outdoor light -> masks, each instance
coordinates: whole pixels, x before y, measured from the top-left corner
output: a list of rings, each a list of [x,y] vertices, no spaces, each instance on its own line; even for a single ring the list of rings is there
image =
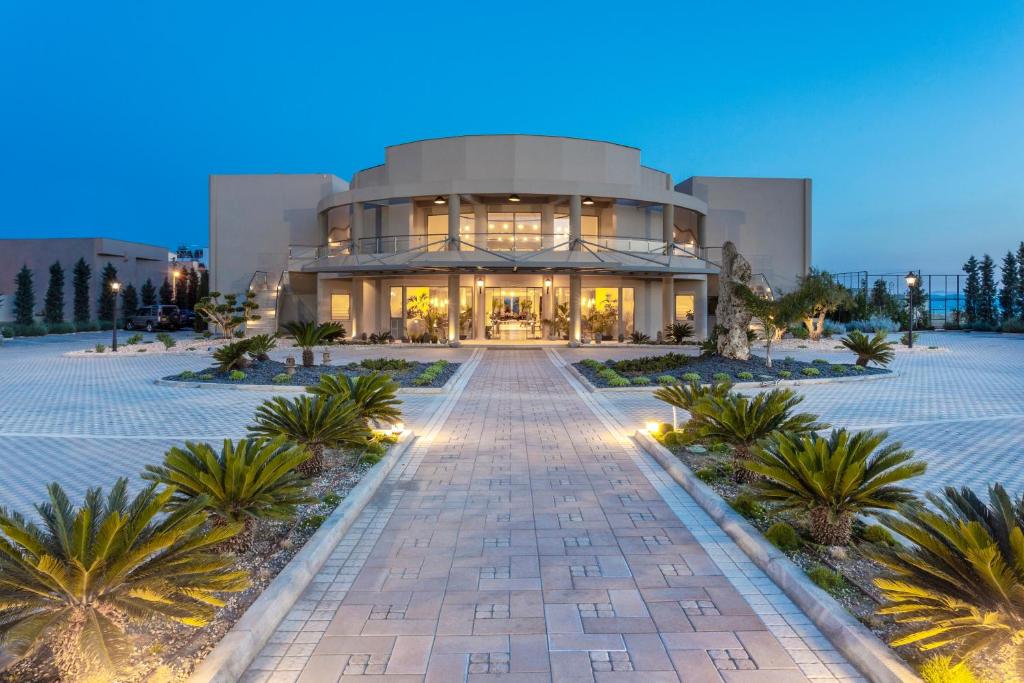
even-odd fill
[[[914,287],[917,282],[917,278],[916,274],[911,270],[905,277],[906,282],[909,287]]]
[[[482,278],[478,278],[477,281],[477,285],[482,288],[484,285],[484,279]]]
[[[117,343],[117,313],[118,293],[120,289],[120,283],[117,281],[112,281],[110,285],[111,290],[113,293],[112,326],[112,339],[111,348],[112,352],[116,352],[118,348]]]
[[[582,205],[590,206],[595,204],[594,199],[588,196],[582,199]]]
[[[515,203],[521,202],[521,198],[516,194],[512,194],[508,196],[508,201]]]
[[[546,288],[550,288],[552,284],[552,280],[549,278],[544,279],[544,284]]]
[[[392,424],[392,433],[401,433],[404,429],[404,424],[401,422],[397,422]]]
[[[652,434],[656,433],[659,429],[659,422],[646,422],[645,428],[647,432]]]
[[[442,205],[447,203],[446,197],[439,195],[432,202],[437,205]]]
[[[914,293],[913,288],[917,283],[918,279],[916,275],[913,271],[909,271],[905,278],[908,288],[908,331],[907,335],[908,341],[907,348],[913,348],[914,326],[914,306],[913,297]]]

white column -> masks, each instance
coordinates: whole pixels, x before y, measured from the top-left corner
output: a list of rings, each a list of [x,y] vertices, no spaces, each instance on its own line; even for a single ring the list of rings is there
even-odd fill
[[[697,339],[705,339],[708,335],[707,304],[707,280],[703,279],[694,283],[694,334]]]
[[[570,274],[570,301],[569,346],[578,346],[581,342],[581,275],[577,272]]]
[[[662,239],[669,247],[674,240],[674,204],[665,204],[663,207],[663,234]]]
[[[351,208],[350,233],[350,237],[353,243],[353,253],[359,252],[359,240],[365,237],[364,226],[364,210],[362,202],[354,202]]]
[[[350,338],[355,338],[364,331],[362,318],[363,312],[363,278],[352,278],[350,287],[351,307],[350,315],[351,317],[351,328],[348,332]]]
[[[578,241],[581,237],[582,209],[581,195],[572,195],[569,197],[570,225],[570,232],[571,250],[578,251],[581,247]]]
[[[460,196],[457,194],[448,195],[448,236],[449,240],[448,251],[458,251],[460,247],[458,242],[460,226]]]
[[[674,322],[674,276],[662,276],[662,321],[661,328],[664,334],[665,327]]]
[[[550,203],[546,203],[541,206],[541,220],[542,248],[546,249],[554,246],[554,205]]]
[[[449,346],[456,347],[460,346],[459,335],[459,297],[460,277],[458,273],[451,273],[448,277],[448,332]]]
[[[474,235],[472,239],[472,243],[477,246],[486,247],[486,241],[488,214],[487,206],[484,204],[474,204]],[[483,338],[481,333],[479,338]]]

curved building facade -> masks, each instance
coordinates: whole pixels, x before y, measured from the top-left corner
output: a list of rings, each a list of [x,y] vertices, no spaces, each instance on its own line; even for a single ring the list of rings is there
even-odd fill
[[[293,318],[341,321],[354,337],[384,332],[408,340],[499,342],[621,340],[638,331],[654,338],[672,321],[690,322],[698,338],[707,335],[717,287],[717,253],[729,239],[751,260],[760,287],[790,288],[810,265],[810,180],[692,177],[676,184],[669,173],[642,165],[639,149],[607,142],[531,135],[486,135],[426,140],[387,147],[383,164],[357,172],[349,183],[331,174],[210,176],[211,286],[222,292],[257,290],[265,328]]]

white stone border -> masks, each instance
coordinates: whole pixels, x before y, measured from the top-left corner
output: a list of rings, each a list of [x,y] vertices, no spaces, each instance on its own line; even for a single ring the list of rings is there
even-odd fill
[[[292,394],[305,393],[306,385],[278,384],[265,385],[259,384],[231,384],[219,382],[186,381],[162,379],[153,380],[155,385],[183,388],[206,389],[219,389],[239,391],[274,392],[282,394]],[[400,387],[397,393],[401,395],[436,395],[449,393],[450,389],[467,369],[468,361],[459,362],[459,367],[446,382],[442,387]]]
[[[400,460],[404,459],[416,437],[409,431],[405,431],[387,456],[369,470],[307,542],[248,608],[242,616],[204,659],[188,679],[189,683],[232,683],[241,677],[313,579],[368,503]]]
[[[813,583],[801,569],[734,510],[712,489],[698,479],[684,463],[645,432],[637,431],[634,438],[643,450],[652,456],[750,558],[803,611],[844,657],[873,683],[920,683],[920,679],[900,657],[826,592]]]
[[[849,382],[871,381],[897,378],[901,374],[895,370],[887,373],[879,374],[833,377],[803,378],[797,379],[782,379],[770,381],[758,381],[737,382],[731,383],[734,389],[749,389],[772,388],[778,386],[789,387],[816,384],[825,384]],[[573,375],[591,393],[649,393],[663,386],[655,383],[644,386],[616,387],[598,387],[592,384],[589,379],[574,367],[574,362],[567,361],[563,358],[565,365]]]

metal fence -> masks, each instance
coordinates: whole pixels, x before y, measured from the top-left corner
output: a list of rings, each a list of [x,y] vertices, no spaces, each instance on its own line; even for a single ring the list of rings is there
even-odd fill
[[[966,279],[966,274],[923,274],[918,272],[921,290],[927,298],[927,310],[931,326],[939,328],[958,323],[961,313],[964,309],[964,298],[963,289]],[[906,273],[871,274],[867,271],[850,271],[833,274],[833,278],[856,295],[863,292],[869,299],[876,282],[880,280],[884,282],[888,293],[898,300],[906,301],[907,295]]]

